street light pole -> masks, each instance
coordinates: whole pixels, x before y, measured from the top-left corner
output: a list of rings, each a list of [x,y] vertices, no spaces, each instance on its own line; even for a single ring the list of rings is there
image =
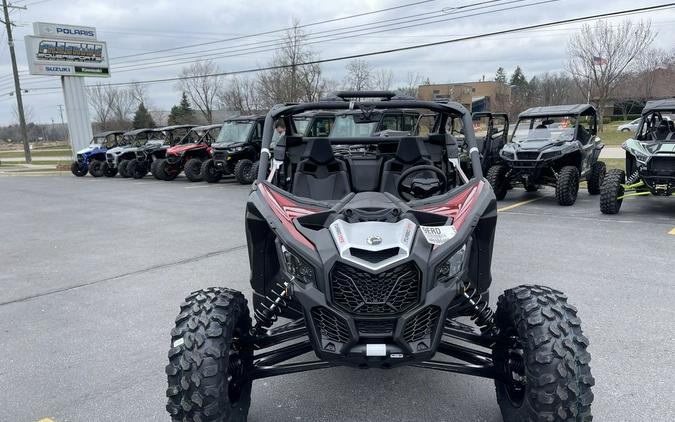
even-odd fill
[[[26,124],[19,77],[14,46],[12,31],[12,24],[9,18],[9,7],[16,8],[27,9],[24,7],[12,6],[8,6],[7,0],[2,0],[4,13],[4,22],[6,26],[7,36],[13,72],[16,99],[21,133],[23,140],[25,159],[26,163],[32,163],[31,154],[28,140]]]

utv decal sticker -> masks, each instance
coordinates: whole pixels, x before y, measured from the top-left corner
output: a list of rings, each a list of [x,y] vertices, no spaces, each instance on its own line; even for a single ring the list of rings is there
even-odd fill
[[[420,226],[420,230],[421,230],[425,238],[430,244],[437,245],[441,245],[445,243],[451,239],[456,235],[456,229],[452,226]]]

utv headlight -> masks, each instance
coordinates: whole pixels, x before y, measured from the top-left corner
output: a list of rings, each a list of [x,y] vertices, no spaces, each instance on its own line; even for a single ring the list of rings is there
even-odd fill
[[[451,255],[436,268],[436,282],[447,282],[462,271],[466,249],[466,244]]]
[[[513,152],[503,151],[502,150],[501,154],[504,159],[506,159],[513,160],[515,156]]]
[[[558,150],[559,151],[552,151],[543,153],[541,157],[543,161],[544,160],[551,159],[562,155],[562,151]]]
[[[641,152],[635,151],[634,150],[634,154],[636,158],[639,162],[646,163],[646,162],[648,159],[648,155],[640,153]]]
[[[305,284],[312,283],[315,281],[315,276],[313,267],[302,258],[291,252],[283,244],[281,248],[286,271],[288,275]]]
[[[235,147],[230,150],[231,153],[237,153],[243,151],[244,148],[242,147]]]

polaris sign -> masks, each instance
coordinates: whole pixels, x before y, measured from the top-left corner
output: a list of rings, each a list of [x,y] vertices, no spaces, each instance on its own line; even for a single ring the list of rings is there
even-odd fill
[[[96,30],[92,27],[67,25],[41,22],[36,22],[33,24],[34,28],[34,34],[38,36],[56,38],[80,40],[88,40],[92,41],[97,39]]]

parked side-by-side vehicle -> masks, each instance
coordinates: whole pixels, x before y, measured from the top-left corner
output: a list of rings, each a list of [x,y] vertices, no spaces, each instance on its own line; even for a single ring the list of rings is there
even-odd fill
[[[95,134],[92,139],[88,147],[76,152],[76,160],[71,163],[71,171],[73,175],[80,177],[84,176],[88,173],[95,177],[100,177],[104,175],[105,171],[106,152],[110,149],[115,148],[122,140],[123,131],[108,131]]]
[[[642,112],[642,116],[636,135],[623,143],[622,147],[626,152],[625,170],[613,169],[608,172],[601,187],[600,209],[603,214],[614,214],[618,213],[625,198],[629,197],[653,195],[658,196],[671,196],[675,191],[675,125],[672,120],[675,115],[675,98],[647,102]]]
[[[606,165],[598,158],[604,145],[597,135],[597,113],[593,106],[585,104],[531,108],[521,113],[510,141],[499,151],[502,162],[491,166],[487,174],[487,178],[492,186],[498,200],[502,200],[513,185],[520,184],[528,191],[536,191],[541,184],[555,187],[555,194],[559,204],[569,206],[575,203],[581,181],[586,181],[589,194],[594,195],[600,194],[600,187],[606,172]]]
[[[104,172],[106,176],[113,177],[118,173],[125,178],[132,177],[127,172],[127,167],[131,161],[136,159],[136,151],[148,143],[162,144],[164,140],[164,133],[153,128],[143,128],[130,131],[124,133],[122,139],[115,148],[107,150],[106,155],[106,160]]]
[[[187,134],[195,125],[174,125],[156,129],[156,131],[161,133],[162,142],[149,142],[135,150],[135,159],[132,159],[128,165],[126,171],[131,177],[138,179],[142,178],[150,171],[156,179],[161,179],[157,166],[159,160],[165,157],[167,149],[174,145],[186,136]]]
[[[183,170],[188,180],[193,182],[202,181],[201,169],[202,163],[211,156],[211,146],[221,130],[222,124],[213,124],[209,125],[193,127],[181,141],[174,146],[167,149],[164,158],[157,161],[156,170],[158,174],[158,178],[168,181],[174,180]]]

